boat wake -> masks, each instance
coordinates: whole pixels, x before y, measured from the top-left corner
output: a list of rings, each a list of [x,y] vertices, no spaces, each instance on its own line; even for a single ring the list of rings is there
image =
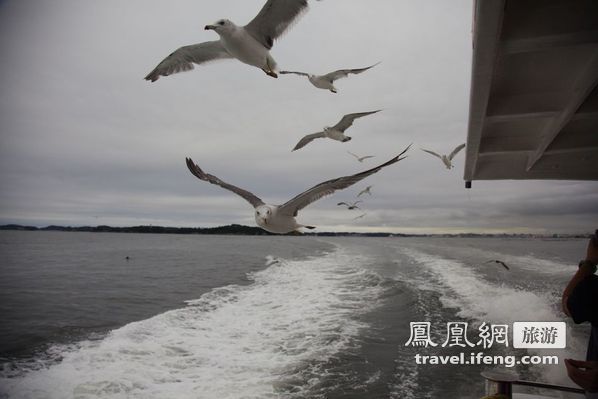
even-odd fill
[[[21,375],[8,378],[5,374],[0,381],[4,396],[24,398],[233,398],[305,397],[327,377],[326,364],[337,355],[359,345],[357,338],[361,330],[368,326],[357,317],[375,306],[382,289],[378,276],[359,267],[341,248],[326,255],[299,261],[268,257],[266,269],[248,275],[252,283],[245,286],[231,285],[214,289],[195,300],[188,301],[186,307],[170,311],[145,320],[131,323],[112,331],[102,339],[85,341],[52,348],[62,359],[55,364],[35,370],[21,370]]]

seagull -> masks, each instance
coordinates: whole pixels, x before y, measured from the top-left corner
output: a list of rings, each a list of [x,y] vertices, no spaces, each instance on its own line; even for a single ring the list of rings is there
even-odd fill
[[[510,270],[510,269],[503,261],[497,260],[490,260],[484,263],[496,263],[502,265],[506,270]]]
[[[371,185],[369,186],[366,187],[366,188],[359,192],[360,193],[356,196],[359,197],[363,194],[369,194],[370,196],[372,195],[370,190],[373,186]]]
[[[348,210],[360,209],[362,209],[358,207],[357,204],[362,202],[364,201],[356,201],[351,204],[345,202],[341,202],[337,203],[337,206],[345,205],[346,206]]]
[[[211,25],[206,25],[204,30],[213,30],[220,36],[219,40],[184,46],[177,49],[156,66],[144,79],[154,82],[161,76],[168,76],[174,73],[191,70],[194,68],[193,64],[200,64],[217,60],[235,58],[244,63],[260,68],[270,77],[278,78],[276,64],[269,51],[275,42],[309,6],[307,0],[268,0],[254,19],[245,26],[238,26],[228,19],[221,19]]]
[[[358,216],[353,218],[353,220],[356,220],[364,217],[364,215],[365,217],[367,213],[364,213]]]
[[[334,93],[337,93],[337,89],[335,88],[333,84],[335,80],[346,77],[350,74],[358,74],[363,72],[379,64],[379,62],[375,64],[364,68],[352,69],[344,69],[338,70],[328,73],[324,75],[316,75],[303,72],[289,71],[280,71],[280,74],[293,74],[307,77],[310,82],[317,88],[328,90]]]
[[[356,154],[353,153],[349,151],[347,151],[350,155],[354,156],[359,162],[363,162],[364,160],[369,158],[373,158],[375,156],[371,155],[361,156],[361,157]]]
[[[452,162],[451,162],[457,153],[465,147],[465,143],[458,146],[447,156],[448,155],[440,155],[432,151],[424,149],[421,150],[435,156],[441,159],[442,163],[443,162],[447,169],[449,169],[453,168]]]
[[[324,127],[323,131],[304,136],[295,146],[292,151],[298,150],[317,138],[322,138],[326,137],[337,141],[346,142],[351,140],[351,137],[345,135],[344,133],[353,123],[355,119],[375,113],[379,112],[380,110],[365,112],[355,113],[344,115],[342,119],[335,125],[331,127]]]
[[[283,234],[295,231],[300,228],[314,229],[314,226],[298,224],[295,218],[300,210],[321,198],[331,194],[338,190],[344,189],[379,171],[383,168],[405,159],[402,155],[406,153],[410,146],[390,160],[378,166],[356,174],[328,180],[314,186],[281,205],[273,205],[264,203],[260,198],[250,192],[225,182],[213,175],[206,173],[189,158],[185,159],[187,166],[193,175],[202,180],[219,186],[240,196],[250,203],[255,209],[254,217],[258,226],[269,232]]]

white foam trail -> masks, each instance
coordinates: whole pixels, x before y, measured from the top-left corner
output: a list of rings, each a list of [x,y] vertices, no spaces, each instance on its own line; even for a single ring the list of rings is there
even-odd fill
[[[496,285],[488,282],[472,269],[457,261],[442,258],[412,249],[405,249],[401,251],[423,265],[438,278],[437,288],[441,294],[440,300],[444,307],[457,309],[457,315],[466,319],[473,319],[480,323],[511,324],[516,321],[565,321],[564,316],[557,312],[557,306],[558,299],[552,294],[546,294],[518,289],[504,285]],[[566,350],[528,350],[534,355],[559,355],[559,367],[546,367],[544,376],[551,381],[563,384],[571,384],[566,375],[563,360],[568,357],[579,358],[584,358],[585,344],[582,339],[573,335],[569,327],[567,333],[568,342]]]
[[[355,346],[358,334],[366,325],[357,320],[357,316],[376,306],[376,299],[382,290],[375,276],[355,267],[351,257],[339,250],[325,256],[301,261],[286,261],[282,259],[266,269],[249,275],[254,282],[247,286],[229,286],[216,289],[189,303],[188,307],[167,312],[146,320],[129,324],[112,332],[103,340],[82,342],[68,349],[63,348],[63,361],[45,369],[32,371],[21,377],[0,380],[0,384],[10,397],[31,398],[253,398],[303,397],[309,388],[318,384],[325,375],[318,367],[336,354]],[[293,394],[287,389],[293,386]]]
[[[403,252],[426,266],[428,270],[435,274],[444,287],[449,288],[440,298],[445,307],[460,309],[457,313],[460,317],[487,321],[494,320],[509,323],[516,321],[554,321],[558,319],[554,312],[549,299],[532,292],[519,290],[503,285],[496,285],[487,282],[470,268],[457,261],[441,258],[411,249],[405,249]],[[450,295],[451,290],[455,295]]]

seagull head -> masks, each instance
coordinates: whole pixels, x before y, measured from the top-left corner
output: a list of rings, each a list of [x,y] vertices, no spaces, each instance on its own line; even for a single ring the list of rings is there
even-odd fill
[[[220,34],[228,32],[234,30],[236,26],[234,23],[229,20],[225,19],[221,19],[211,25],[206,25],[204,29],[207,30],[213,30],[217,33]]]
[[[267,226],[269,222],[270,217],[273,215],[273,211],[271,207],[267,205],[261,205],[255,209],[255,217],[256,223],[260,226]]]
[[[342,141],[342,142],[346,142],[351,140],[352,138],[348,136],[346,136]]]

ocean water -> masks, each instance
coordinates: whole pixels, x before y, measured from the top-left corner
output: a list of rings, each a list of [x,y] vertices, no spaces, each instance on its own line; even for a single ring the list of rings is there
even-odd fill
[[[486,365],[416,365],[415,354],[451,355],[462,351],[461,347],[441,347],[447,322],[468,322],[471,341],[481,324],[509,324],[515,321],[567,321],[560,311],[560,294],[585,250],[586,240],[555,240],[500,238],[360,238],[195,236],[42,232],[0,232],[0,398],[481,398],[485,388],[480,372],[497,367]],[[557,355],[562,361],[557,365],[514,366],[522,378],[569,385],[562,358],[583,358],[589,331],[587,326],[567,324],[567,348],[550,350],[520,350],[498,345],[483,351],[489,355]],[[417,348],[405,345],[410,338],[410,322],[430,322],[432,339],[440,345],[434,348]],[[511,267],[509,271],[486,260],[501,259]]]

